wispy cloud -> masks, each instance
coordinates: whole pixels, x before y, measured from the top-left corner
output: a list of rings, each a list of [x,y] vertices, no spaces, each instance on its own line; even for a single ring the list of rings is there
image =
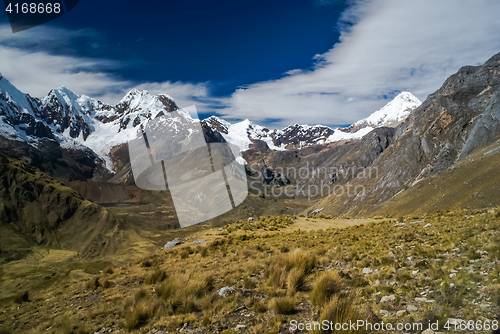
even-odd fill
[[[33,96],[43,96],[47,94],[50,89],[65,86],[76,93],[98,97],[102,97],[122,89],[122,87],[131,84],[127,81],[118,79],[104,72],[94,70],[96,69],[106,67],[106,60],[85,59],[66,56],[59,56],[51,55],[45,52],[27,52],[22,50],[0,46],[0,72],[19,89]]]
[[[82,51],[87,55],[91,55],[98,52],[99,46],[107,44],[105,38],[104,34],[92,29],[82,29],[74,30],[58,28],[47,25],[39,26],[19,33],[13,34],[10,27],[5,24],[0,24],[0,44],[4,47],[19,49],[29,52],[43,52],[55,55],[81,55]]]
[[[341,28],[342,32],[340,42],[324,54],[315,57],[315,65],[312,71],[291,70],[281,79],[253,84],[238,90],[225,101],[228,108],[222,111],[221,116],[235,119],[248,118],[262,122],[271,119],[279,119],[278,127],[297,122],[301,123],[348,124],[367,116],[385,104],[384,96],[391,98],[400,91],[409,90],[422,100],[439,87],[447,77],[464,65],[478,65],[500,50],[500,21],[498,17],[500,1],[442,1],[426,0],[418,1],[376,0],[357,2],[344,12]]]
[[[65,86],[76,93],[98,98],[107,103],[117,103],[130,89],[135,88],[148,91],[154,94],[165,93],[171,95],[176,101],[179,106],[183,107],[195,104],[202,109],[207,109],[209,104],[216,102],[210,96],[207,83],[163,82],[152,82],[140,83],[126,80],[110,74],[112,70],[127,65],[116,61],[104,58],[73,55],[74,51],[70,46],[76,40],[88,40],[90,48],[94,43],[100,43],[98,38],[94,40],[96,34],[92,31],[74,31],[49,27],[42,27],[26,31],[21,34],[13,34],[8,26],[0,26],[0,73],[21,90],[31,95],[40,97],[46,95],[50,89]]]

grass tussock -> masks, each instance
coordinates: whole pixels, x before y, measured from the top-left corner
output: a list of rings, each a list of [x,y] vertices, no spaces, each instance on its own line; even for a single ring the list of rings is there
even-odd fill
[[[29,302],[30,301],[29,296],[29,291],[25,290],[27,291],[22,291],[16,294],[14,298],[15,303],[21,304],[25,302]]]
[[[173,313],[180,314],[188,313],[198,311],[202,309],[205,301],[202,299],[214,290],[214,280],[211,274],[196,275],[198,274],[173,276],[162,282],[156,289],[156,295],[164,300]]]
[[[114,269],[113,266],[108,266],[104,269],[104,273],[107,274],[112,274],[114,273]]]
[[[255,289],[257,286],[257,281],[249,277],[245,277],[243,283],[244,288],[249,289]]]
[[[190,254],[189,250],[185,249],[183,250],[179,253],[181,259],[186,259],[188,258]]]
[[[146,277],[145,282],[147,284],[155,284],[163,282],[167,277],[167,275],[165,271],[159,268],[152,273]]]
[[[400,271],[395,275],[395,279],[399,282],[406,282],[411,279],[411,274],[409,271],[403,270],[404,271]]]
[[[202,247],[200,251],[201,258],[202,257],[204,258],[208,256],[208,247]]]
[[[114,286],[116,284],[111,280],[106,279],[106,280],[103,281],[102,286],[103,289],[108,289]]]
[[[265,332],[265,328],[263,324],[258,324],[253,327],[252,326],[251,333],[254,334],[263,334]]]
[[[312,253],[304,251],[300,249],[295,249],[294,251],[278,256],[276,260],[271,263],[266,272],[266,276],[268,277],[268,286],[280,289],[287,289],[290,295],[295,292],[298,291],[304,287],[306,277],[312,270],[316,262],[316,256]]]
[[[492,288],[492,298],[491,296],[492,301],[496,306],[500,306],[500,284],[495,284]]]
[[[327,304],[322,308],[319,322],[322,323],[325,321],[342,324],[351,322],[354,323],[361,319],[365,321],[374,323],[376,319],[372,313],[363,309],[362,305],[357,305],[358,301],[354,298],[342,298],[338,296],[333,296]],[[337,331],[335,328],[322,329],[319,331],[315,331],[315,333],[327,334],[334,333],[368,333],[365,327],[361,327],[354,330],[350,329]]]
[[[294,293],[303,289],[305,285],[306,280],[305,279],[306,275],[304,269],[305,268],[292,268],[288,274],[287,281],[287,292],[289,295],[293,295]]]
[[[141,262],[141,267],[145,268],[149,268],[153,266],[153,264],[151,260],[150,259],[146,259]]]
[[[343,287],[342,280],[338,272],[334,271],[329,271],[321,274],[316,281],[312,290],[310,294],[310,299],[313,304],[319,306],[323,305],[329,301],[333,296],[341,291]]]
[[[98,277],[96,276],[94,276],[86,283],[85,288],[92,291],[97,290],[101,285],[101,284]]]
[[[288,315],[295,313],[295,307],[297,303],[296,299],[294,297],[288,296],[284,296],[286,297],[278,297],[273,299],[269,302],[270,306],[271,310],[272,309],[279,314]]]
[[[262,301],[258,299],[255,299],[252,304],[252,308],[255,312],[260,313],[265,313],[268,309],[267,304]]]
[[[137,291],[136,291],[134,295],[134,299],[136,302],[139,301],[146,299],[148,296],[148,291],[146,289],[142,288]]]
[[[126,329],[130,331],[139,328],[147,323],[148,319],[152,316],[152,312],[151,307],[147,302],[139,302],[141,303],[136,303],[129,307],[125,312],[124,317]]]

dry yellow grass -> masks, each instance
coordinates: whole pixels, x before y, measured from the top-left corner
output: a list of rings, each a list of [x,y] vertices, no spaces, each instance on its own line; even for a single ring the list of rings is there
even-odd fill
[[[61,266],[59,271],[53,267],[57,277],[52,284],[13,287],[13,293],[28,291],[28,302],[15,303],[13,295],[3,298],[0,319],[3,327],[16,332],[34,332],[59,333],[84,330],[90,332],[105,327],[109,329],[142,332],[157,328],[173,331],[183,326],[211,331],[235,330],[236,323],[245,325],[245,331],[258,333],[286,330],[290,318],[304,321],[319,313],[321,319],[347,319],[378,314],[383,306],[389,313],[387,320],[396,320],[396,313],[403,305],[410,304],[423,292],[435,301],[432,306],[441,307],[444,311],[432,316],[465,318],[480,315],[472,301],[490,302],[491,306],[481,310],[480,316],[492,318],[500,308],[498,301],[499,258],[498,233],[500,226],[496,211],[441,213],[418,217],[408,216],[397,218],[407,227],[395,226],[395,221],[379,219],[338,229],[335,219],[316,219],[318,230],[297,229],[298,219],[274,232],[264,224],[253,233],[237,227],[225,235],[219,235],[219,230],[206,230],[205,234],[197,233],[197,238],[208,240],[201,247],[184,245],[165,251],[158,251],[125,266],[117,266],[109,270],[110,263],[94,264],[84,267]],[[429,317],[428,308],[418,305],[418,311],[410,315],[417,320]],[[3,273],[0,284],[13,280],[14,272]],[[216,292],[223,287],[234,288],[224,298]],[[396,300],[380,304],[381,297],[396,294]],[[275,227],[285,221],[281,218],[269,222]],[[49,268],[40,265],[40,270],[49,273]],[[363,268],[370,268],[370,274],[362,274]],[[432,225],[424,228],[424,223],[414,222],[422,220]],[[29,279],[29,275],[17,281],[22,283]],[[451,270],[456,270],[457,274],[450,279]],[[471,273],[460,268],[475,268]],[[190,254],[181,259],[181,251]]]

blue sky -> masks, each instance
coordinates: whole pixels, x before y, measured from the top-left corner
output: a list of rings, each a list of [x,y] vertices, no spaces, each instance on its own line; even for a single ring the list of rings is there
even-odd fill
[[[349,1],[308,0],[298,1],[143,1],[139,2],[82,0],[72,11],[45,25],[12,34],[5,15],[0,16],[0,72],[21,90],[36,96],[44,96],[52,87],[66,86],[78,94],[86,94],[114,104],[131,88],[145,89],[153,93],[168,93],[182,106],[196,104],[201,116],[218,114],[230,120],[247,118],[271,127],[282,127],[292,123],[339,125],[349,124],[372,113],[401,91],[409,90],[422,100],[440,86],[445,79],[463,65],[475,65],[483,62],[500,50],[500,24],[495,16],[500,10],[499,1],[438,1],[406,2],[385,0]]]
[[[163,81],[212,82],[212,94],[231,94],[238,86],[279,77],[289,69],[310,67],[314,54],[326,52],[338,39],[339,33],[336,29],[336,23],[342,12],[347,6],[341,2],[324,3],[312,1],[264,0],[242,1],[201,1],[197,0],[179,1],[110,1],[82,0],[74,10],[50,23],[56,27],[75,31],[85,29],[89,34],[69,39],[67,44],[56,47],[49,45],[44,46],[51,53],[111,59],[124,64],[112,72],[118,76],[138,82]]]

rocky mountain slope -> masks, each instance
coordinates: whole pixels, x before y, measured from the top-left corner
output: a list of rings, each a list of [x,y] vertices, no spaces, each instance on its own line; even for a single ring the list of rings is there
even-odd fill
[[[30,246],[41,245],[78,251],[82,258],[90,258],[115,252],[122,242],[125,223],[102,207],[85,200],[76,192],[72,189],[51,178],[36,168],[0,154],[0,228],[3,235],[14,235],[23,240]],[[19,250],[9,245],[11,238],[3,238],[0,247],[4,256],[17,258]]]
[[[319,204],[325,207],[326,212],[370,213],[381,204],[390,199],[395,200],[420,183],[431,183],[431,177],[442,175],[446,171],[451,173],[462,165],[475,163],[477,159],[484,159],[469,174],[463,173],[445,188],[434,190],[444,197],[451,195],[450,189],[461,183],[471,182],[467,188],[471,190],[478,184],[478,180],[472,182],[476,176],[475,171],[487,170],[491,163],[490,159],[500,151],[494,146],[498,143],[500,132],[500,52],[480,66],[465,66],[445,81],[443,85],[410,114],[406,120],[397,127],[393,144],[374,161],[372,167],[377,169],[379,177],[367,183],[356,181],[352,184],[362,184],[366,190],[364,195],[346,199],[330,197]],[[483,191],[487,193],[499,187],[498,182],[490,172],[483,176],[490,179]],[[471,154],[486,148],[490,149],[472,158]],[[479,196],[468,192],[461,192],[462,196]],[[459,201],[465,206],[467,201],[463,198]]]
[[[386,127],[375,129],[358,140],[336,142],[325,145],[316,145],[299,150],[275,151],[263,146],[253,145],[251,149],[243,154],[249,165],[249,175],[250,189],[255,190],[260,194],[271,197],[305,197],[309,199],[317,199],[329,195],[333,187],[339,182],[351,182],[357,178],[358,173],[368,169],[373,163],[394,141],[395,129]],[[276,187],[287,186],[283,189],[276,190],[261,188],[261,184]],[[356,169],[356,173],[351,172],[354,165]]]

